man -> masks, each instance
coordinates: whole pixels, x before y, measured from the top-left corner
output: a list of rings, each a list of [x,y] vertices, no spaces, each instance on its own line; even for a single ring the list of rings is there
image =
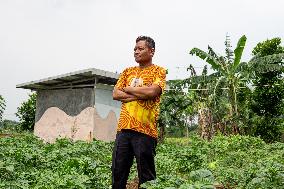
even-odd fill
[[[113,99],[121,101],[122,103],[115,144],[113,152],[112,173],[112,189],[125,189],[131,166],[132,167],[134,156],[136,159],[139,181],[139,186],[145,182],[156,178],[154,159],[158,135],[157,128],[157,120],[159,112],[160,95],[165,88],[166,80],[166,73],[165,69],[152,63],[152,59],[155,52],[155,42],[151,37],[141,36],[136,39],[136,44],[134,50],[135,61],[140,65],[128,68],[123,71],[113,91]]]

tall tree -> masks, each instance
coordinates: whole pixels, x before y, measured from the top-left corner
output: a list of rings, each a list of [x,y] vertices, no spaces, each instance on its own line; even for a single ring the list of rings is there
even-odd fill
[[[250,62],[251,71],[252,75],[252,82],[255,87],[252,95],[251,110],[259,117],[255,121],[256,128],[254,134],[261,137],[268,142],[271,142],[280,139],[281,131],[283,128],[284,119],[283,121],[284,110],[284,82],[283,77],[284,69],[283,65],[284,55],[284,47],[281,46],[281,38],[275,38],[258,43],[256,47],[253,49],[252,53],[254,56]]]

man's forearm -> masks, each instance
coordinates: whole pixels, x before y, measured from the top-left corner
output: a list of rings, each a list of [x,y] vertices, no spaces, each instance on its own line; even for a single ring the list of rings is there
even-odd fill
[[[119,101],[124,102],[124,103],[133,101],[138,100],[137,97],[129,97],[131,98],[127,98],[119,100]]]
[[[139,99],[152,99],[161,94],[161,88],[157,85],[150,85],[152,86],[135,87],[125,87],[124,90],[127,93],[135,96]]]
[[[137,100],[137,97],[131,94],[129,94],[125,92],[118,89],[114,89],[113,94],[113,99],[116,100],[123,102],[128,102],[132,101]]]

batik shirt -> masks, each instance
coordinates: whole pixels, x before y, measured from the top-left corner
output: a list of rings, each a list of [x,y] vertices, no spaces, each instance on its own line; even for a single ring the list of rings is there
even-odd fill
[[[159,113],[160,95],[153,99],[145,100],[138,100],[125,103],[122,103],[121,111],[117,130],[120,131],[123,129],[130,129],[142,133],[146,134],[155,138],[159,137],[158,136],[157,125],[157,121]],[[115,87],[121,90],[125,87],[128,86],[136,87],[147,86],[154,84],[158,85],[163,91],[166,85],[166,73],[165,69],[154,64],[145,68],[141,68],[138,66],[125,69],[121,75]]]

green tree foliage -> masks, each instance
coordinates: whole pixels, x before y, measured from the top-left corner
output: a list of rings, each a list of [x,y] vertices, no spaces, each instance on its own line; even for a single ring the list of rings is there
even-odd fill
[[[11,120],[8,120],[6,119],[1,122],[3,123],[0,123],[0,134],[1,132],[4,133],[12,133],[17,132],[21,129],[19,127],[19,123],[15,121]]]
[[[183,81],[181,80],[172,80],[167,83],[168,87],[169,85],[170,90],[166,91],[163,95],[161,100],[159,120],[158,121],[160,129],[161,138],[163,138],[165,134],[168,134],[172,136],[184,136],[184,130],[188,130],[191,125],[189,124],[191,120],[193,117],[192,113],[194,113],[188,109],[192,106],[189,106],[193,103],[189,96],[184,93],[183,88]]]
[[[254,123],[256,126],[254,133],[257,136],[261,136],[265,140],[269,142],[275,141],[280,139],[281,131],[283,130],[284,100],[284,84],[283,75],[284,71],[283,67],[284,63],[284,47],[281,46],[281,38],[273,38],[273,39],[258,43],[252,52],[254,56],[250,62],[250,64],[252,75],[252,82],[255,88],[252,94],[251,108],[253,112],[257,115],[257,119],[255,119]]]
[[[3,114],[6,107],[6,103],[3,97],[2,96],[1,94],[0,97],[0,122],[2,122]]]
[[[33,130],[35,122],[36,103],[36,101],[37,94],[33,93],[29,95],[29,99],[28,100],[23,102],[20,107],[17,108],[17,112],[16,115],[19,119],[21,127],[24,130]]]
[[[264,56],[270,55],[283,53],[284,51],[284,47],[281,46],[281,39],[279,38],[273,38],[273,39],[258,43],[257,46],[253,49],[252,54],[255,55],[259,55],[263,57]]]

